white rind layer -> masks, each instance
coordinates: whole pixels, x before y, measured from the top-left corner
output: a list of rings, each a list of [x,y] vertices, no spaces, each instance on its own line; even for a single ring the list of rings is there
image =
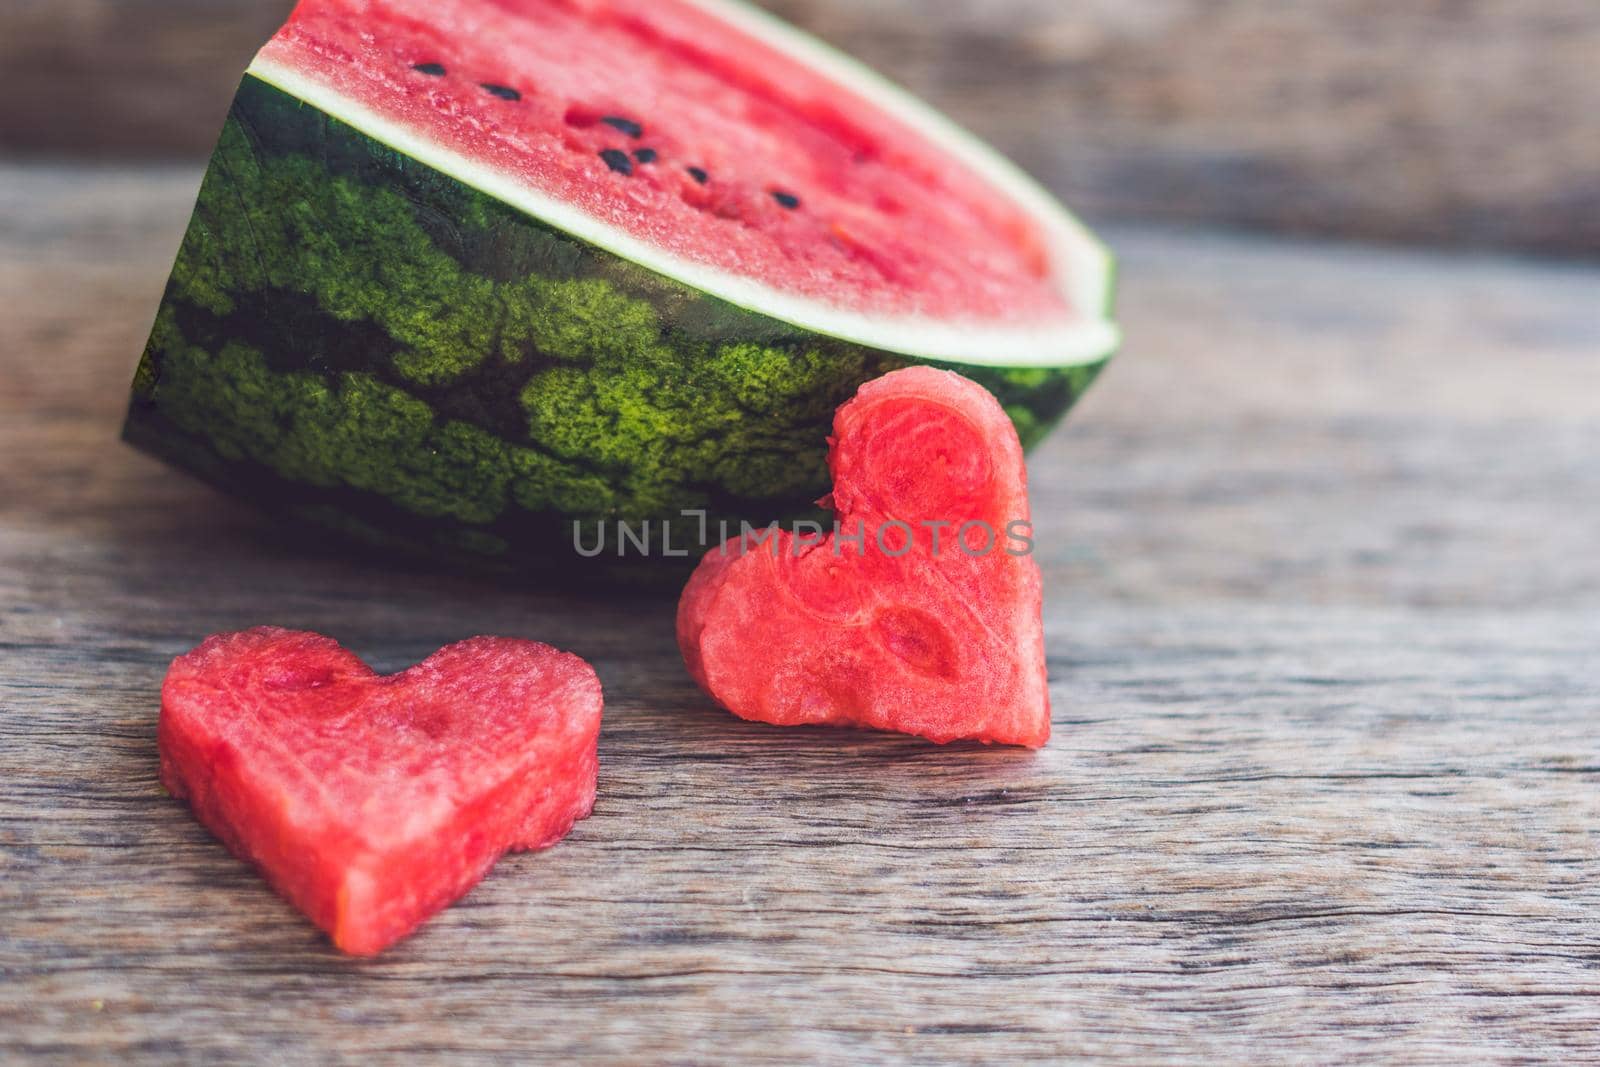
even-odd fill
[[[263,53],[255,58],[249,73],[382,143],[547,224],[651,270],[749,310],[821,334],[896,353],[945,362],[998,367],[1065,367],[1096,363],[1113,353],[1120,341],[1119,329],[1108,317],[1114,266],[1109,251],[1059,202],[1003,157],[904,91],[849,58],[775,18],[735,0],[689,0],[755,38],[819,71],[871,102],[968,165],[1021,206],[1047,233],[1053,273],[1062,280],[1063,294],[1076,317],[1037,327],[992,326],[971,322],[937,322],[915,316],[867,314],[779,290],[761,282],[677,256],[533,188],[507,171],[482,164],[437,143]]]

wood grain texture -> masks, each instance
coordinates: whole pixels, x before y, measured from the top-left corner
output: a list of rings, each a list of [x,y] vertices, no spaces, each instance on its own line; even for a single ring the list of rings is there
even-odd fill
[[[8,0],[0,12],[0,157],[18,152],[112,158],[210,154],[241,75],[255,53],[286,19],[294,0]]]
[[[1600,253],[1600,107],[1592,68],[1600,47],[1600,6],[1589,0],[1527,2],[1324,0],[1264,4],[1256,0],[909,0],[766,0],[767,6],[884,70],[991,140],[1092,216],[1200,221],[1397,240],[1508,246],[1583,254]],[[0,10],[0,155],[7,150],[119,156],[209,152],[239,73],[289,8],[288,0],[12,0]]]
[[[1077,1055],[1103,1060],[1485,1062],[1600,1059],[1600,373],[1600,270],[1175,235],[1147,228],[1112,231],[1125,260],[1128,350],[1069,423],[1033,460],[1057,737],[1042,753],[928,745],[897,737],[748,725],[707,707],[673,650],[670,603],[631,597],[563,599],[291,545],[254,515],[117,444],[123,392],[199,178],[192,170],[132,172],[0,171],[0,641],[0,1060],[355,1062],[404,1050],[477,1062],[1010,1062]],[[344,960],[160,791],[153,735],[165,663],[208,632],[268,621],[332,633],[388,670],[477,631],[541,637],[590,657],[608,690],[597,813],[550,853],[508,859],[462,903],[377,961]]]

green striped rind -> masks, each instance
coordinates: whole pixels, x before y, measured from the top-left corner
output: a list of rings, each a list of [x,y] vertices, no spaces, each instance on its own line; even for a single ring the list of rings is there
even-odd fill
[[[832,413],[861,383],[917,360],[814,333],[726,303],[560,232],[370,138],[258,79],[246,77],[212,161],[134,386],[127,438],[231,491],[370,541],[542,569],[572,563],[572,521],[676,519],[684,508],[758,522],[803,513],[828,488],[824,454]],[[1060,418],[1103,366],[1104,361],[1072,368],[958,368],[996,392],[1030,446]]]

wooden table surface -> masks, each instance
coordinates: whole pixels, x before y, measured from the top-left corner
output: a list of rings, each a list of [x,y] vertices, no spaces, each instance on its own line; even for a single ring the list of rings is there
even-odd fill
[[[625,597],[575,601],[289,545],[254,514],[117,443],[124,392],[199,177],[193,170],[123,172],[0,167],[0,1058],[329,1061],[400,1051],[645,1062],[993,1062],[1075,1053],[1138,1065],[1155,1058],[1462,1061],[1600,1057],[1600,269],[1125,229],[1110,234],[1125,260],[1127,351],[1064,429],[1033,457],[1056,736],[1044,752],[937,747],[892,736],[746,725],[707,706],[678,663],[669,602]],[[326,631],[390,670],[477,631],[541,637],[592,659],[608,690],[597,812],[552,852],[508,858],[464,901],[377,961],[346,960],[203,831],[156,783],[157,688],[168,661],[209,632],[268,622]]]

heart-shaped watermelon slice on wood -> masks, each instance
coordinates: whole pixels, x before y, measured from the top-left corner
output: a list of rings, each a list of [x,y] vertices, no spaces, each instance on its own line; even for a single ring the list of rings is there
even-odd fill
[[[869,382],[836,413],[830,456],[836,529],[824,538],[783,531],[767,537],[747,533],[708,553],[683,593],[678,615],[678,638],[688,669],[706,692],[737,716],[782,725],[823,724],[903,731],[942,743],[962,739],[1040,747],[1048,740],[1050,719],[1041,613],[1041,574],[1031,554],[1032,532],[1022,451],[1014,427],[994,397],[979,385],[951,372],[916,366]]]
[[[582,659],[534,642],[484,636],[447,647],[417,666],[393,676],[380,676],[334,641],[316,634],[263,628],[213,637],[174,662],[163,685],[159,735],[162,780],[236,855],[255,864],[275,888],[350,954],[374,955],[473,887],[505,851],[545,848],[560,840],[594,805],[602,692],[594,671]]]

